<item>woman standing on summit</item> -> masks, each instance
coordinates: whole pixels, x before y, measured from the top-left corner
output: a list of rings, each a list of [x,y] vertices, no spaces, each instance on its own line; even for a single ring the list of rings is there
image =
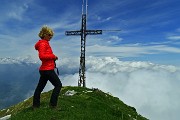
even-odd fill
[[[55,66],[55,61],[59,59],[58,58],[56,55],[54,55],[50,45],[49,42],[53,36],[54,34],[53,30],[50,28],[46,26],[43,26],[39,34],[39,36],[41,39],[35,45],[35,49],[38,50],[39,56],[39,58],[42,62],[42,64],[39,69],[40,77],[39,82],[36,89],[35,90],[33,100],[33,108],[37,108],[40,107],[40,95],[46,85],[48,80],[51,82],[54,87],[50,100],[50,102],[49,106],[53,108],[57,106],[58,97],[61,89],[62,88],[62,84],[60,80],[56,74],[54,70]]]

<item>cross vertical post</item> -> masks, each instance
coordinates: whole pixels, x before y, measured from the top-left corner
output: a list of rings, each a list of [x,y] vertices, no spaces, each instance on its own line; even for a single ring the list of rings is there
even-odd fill
[[[82,87],[86,87],[86,73],[85,75],[86,68],[85,63],[86,59],[85,59],[86,43],[86,36],[89,35],[93,35],[102,34],[102,30],[87,30],[86,27],[86,21],[87,23],[86,19],[87,15],[86,17],[87,11],[87,0],[86,2],[86,12],[84,13],[82,13],[82,17],[81,30],[69,31],[67,31],[64,33],[68,36],[75,35],[80,35],[81,37],[81,49],[80,62],[79,73],[78,86]],[[83,8],[85,7],[82,7],[82,12],[84,12]],[[84,6],[84,0],[83,1],[83,5],[81,6]]]
[[[86,82],[85,84],[86,79],[85,70],[86,70],[85,63],[85,51],[86,45],[85,47],[86,43],[86,14],[83,14],[82,17],[81,33],[81,51],[80,60],[79,75],[78,86],[81,86],[86,87]]]

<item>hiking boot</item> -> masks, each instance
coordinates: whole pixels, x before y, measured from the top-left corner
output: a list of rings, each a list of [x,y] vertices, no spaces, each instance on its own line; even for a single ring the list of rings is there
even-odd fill
[[[56,109],[57,107],[58,106],[54,106],[50,104],[49,107],[52,109]]]

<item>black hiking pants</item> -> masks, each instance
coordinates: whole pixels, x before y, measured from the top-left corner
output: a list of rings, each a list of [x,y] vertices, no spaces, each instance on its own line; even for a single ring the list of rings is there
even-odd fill
[[[58,97],[61,89],[62,88],[62,84],[59,78],[56,74],[54,70],[41,70],[39,71],[40,73],[40,77],[39,82],[35,90],[33,100],[33,106],[35,107],[39,107],[40,105],[40,95],[46,85],[48,80],[51,82],[54,87],[50,100],[50,106],[57,106]]]

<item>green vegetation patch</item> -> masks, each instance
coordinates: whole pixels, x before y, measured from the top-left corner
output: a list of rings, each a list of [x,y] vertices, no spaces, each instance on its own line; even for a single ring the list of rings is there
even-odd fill
[[[16,105],[6,109],[0,111],[0,117],[6,116],[7,115],[11,115],[11,120],[147,120],[146,118],[142,116],[137,113],[135,108],[127,105],[125,104],[118,98],[105,93],[98,89],[91,89],[80,87],[76,87],[66,86],[68,87],[63,87],[61,92],[59,96],[58,107],[54,109],[50,108],[49,107],[49,101],[52,91],[47,92],[42,94],[41,97],[41,104],[40,108],[34,109],[32,107],[32,97]]]

